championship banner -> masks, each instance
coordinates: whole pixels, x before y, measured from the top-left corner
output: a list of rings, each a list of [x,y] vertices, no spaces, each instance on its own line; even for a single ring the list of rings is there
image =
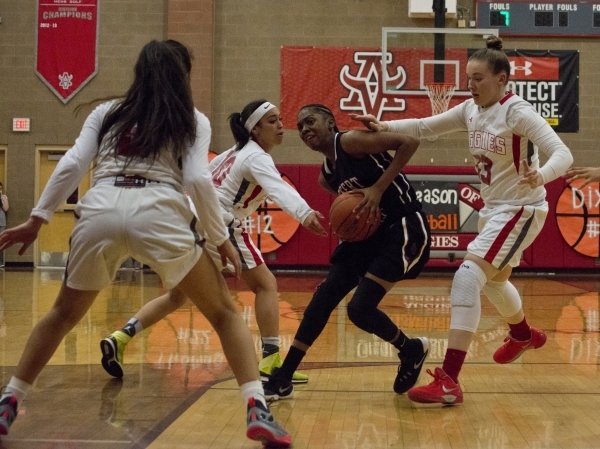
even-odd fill
[[[381,120],[391,120],[432,116],[431,102],[425,91],[421,95],[405,95],[402,90],[419,90],[421,60],[434,60],[434,50],[430,48],[402,48],[389,51],[388,77],[399,81],[401,88],[394,92],[385,92],[382,85],[381,50],[365,48],[313,47],[281,47],[281,98],[280,109],[283,116],[289,118],[283,123],[286,129],[296,129],[295,117],[302,106],[312,103],[322,103],[332,110],[340,129],[361,129],[363,125],[350,119],[348,113],[371,114]],[[578,91],[579,57],[576,51],[515,51],[506,52],[513,67],[508,88],[532,103],[540,113],[557,132],[577,132],[579,119],[578,112]],[[444,58],[459,61],[461,67],[465,68],[471,50],[450,48],[446,50]],[[449,109],[470,97],[456,95],[450,99]],[[459,90],[467,91],[466,76],[461,76]]]
[[[90,80],[96,75],[97,71],[98,11],[98,0],[50,0],[38,0],[38,7],[36,37],[36,73],[40,78],[65,104]]]

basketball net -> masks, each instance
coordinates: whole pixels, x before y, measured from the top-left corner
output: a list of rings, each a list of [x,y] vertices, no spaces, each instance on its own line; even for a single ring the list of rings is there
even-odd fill
[[[432,115],[437,115],[447,111],[449,104],[455,90],[455,84],[447,83],[432,83],[425,86],[425,87],[431,103],[432,111]],[[428,140],[434,142],[437,138],[437,136],[432,136],[427,138]]]

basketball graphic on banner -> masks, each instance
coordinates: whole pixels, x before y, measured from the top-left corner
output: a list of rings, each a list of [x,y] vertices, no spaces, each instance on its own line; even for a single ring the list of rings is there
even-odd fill
[[[580,189],[585,180],[577,180],[566,186],[558,199],[556,207],[556,218],[558,227],[566,243],[577,252],[587,256],[596,258],[600,256],[600,183],[591,183]]]
[[[244,221],[244,227],[262,254],[265,254],[276,250],[288,241],[296,232],[300,224],[285,212],[276,204],[268,198],[255,212]],[[286,175],[282,174],[282,179],[296,190],[298,190]]]
[[[296,232],[300,224],[285,212],[276,204],[268,198],[266,199],[256,211],[244,220],[243,225],[246,231],[262,254],[265,254],[276,250],[288,241]],[[291,186],[294,190],[298,190],[286,175],[282,174],[282,179]],[[209,162],[216,157],[217,153],[209,150]]]

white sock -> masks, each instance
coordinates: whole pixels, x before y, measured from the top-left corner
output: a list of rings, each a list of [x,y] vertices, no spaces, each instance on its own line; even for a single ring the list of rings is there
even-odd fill
[[[255,401],[260,401],[266,408],[267,406],[264,395],[264,390],[261,381],[257,380],[241,384],[240,388],[242,396],[246,405],[248,404],[248,401],[251,397],[255,399]]]
[[[25,382],[13,376],[10,381],[6,387],[1,399],[7,396],[14,395],[17,397],[17,407],[20,407],[21,403],[25,398],[28,392],[32,385]]]
[[[264,345],[268,344],[273,345],[279,347],[280,345],[280,339],[277,335],[277,337],[261,337],[262,343]]]
[[[133,324],[135,328],[136,332],[136,334],[142,331],[143,330],[143,326],[142,324],[138,319],[132,318],[129,322]]]

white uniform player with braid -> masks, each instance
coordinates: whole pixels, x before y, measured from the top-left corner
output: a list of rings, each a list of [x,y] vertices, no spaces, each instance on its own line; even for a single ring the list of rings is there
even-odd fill
[[[256,319],[261,335],[263,357],[259,363],[260,378],[266,382],[274,368],[280,367],[282,363],[279,351],[279,308],[276,279],[264,262],[261,252],[254,244],[245,227],[245,220],[269,197],[288,214],[312,232],[321,236],[328,235],[318,220],[324,217],[321,213],[312,209],[296,190],[283,180],[270,153],[283,140],[283,127],[278,107],[264,100],[250,102],[240,113],[234,113],[229,117],[230,127],[237,144],[213,159],[210,164],[212,179],[221,207],[223,220],[229,233],[229,239],[240,256],[242,263],[241,277],[255,295]],[[134,335],[157,322],[183,305],[187,298],[181,291],[176,289],[145,304],[124,327],[101,341],[102,365],[109,374],[119,378],[123,376],[123,359],[125,347]],[[232,265],[224,266],[216,247],[209,236],[204,248],[212,257],[219,268],[232,271]],[[293,383],[307,383],[308,376],[299,372],[294,372]],[[203,224],[201,220],[198,228],[201,233]]]
[[[372,116],[353,115],[354,119],[361,121],[371,129],[396,132],[422,138],[467,130],[469,147],[481,182],[481,195],[486,206],[479,213],[479,234],[468,246],[467,256],[455,274],[451,291],[451,320],[447,351],[442,368],[427,372],[435,378],[430,385],[413,387],[407,394],[414,402],[454,404],[463,402],[463,394],[457,378],[479,323],[481,312],[480,295],[482,291],[507,321],[510,331],[503,344],[494,354],[494,360],[501,364],[513,362],[526,350],[542,347],[547,339],[545,333],[528,325],[523,312],[521,299],[514,285],[508,280],[513,268],[519,265],[522,253],[533,241],[542,229],[548,210],[544,185],[564,174],[573,162],[570,151],[547,123],[528,102],[506,91],[510,70],[509,58],[501,51],[502,40],[494,36],[487,38],[487,48],[479,50],[470,57],[467,66],[468,85],[472,98],[441,114],[425,118],[380,122]],[[548,155],[548,161],[540,168],[538,149]]]

